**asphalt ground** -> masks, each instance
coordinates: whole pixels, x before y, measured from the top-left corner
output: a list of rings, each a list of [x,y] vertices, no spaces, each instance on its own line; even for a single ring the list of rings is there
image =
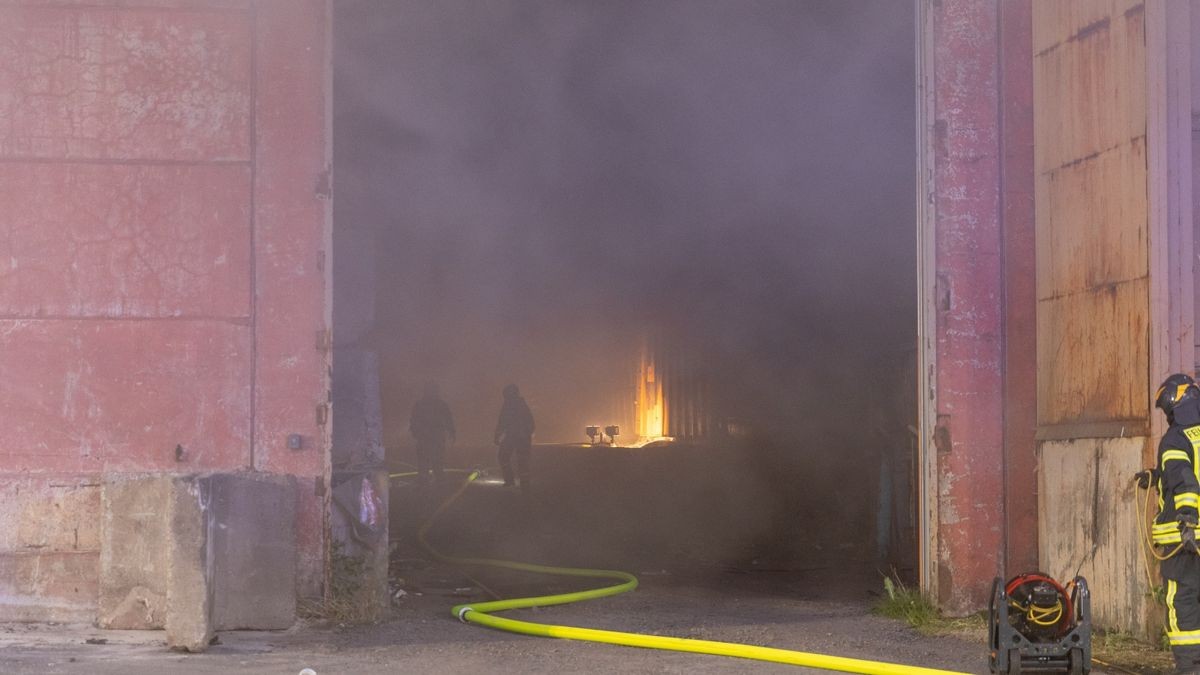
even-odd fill
[[[613,451],[601,448],[536,447],[532,489],[527,493],[498,485],[493,472],[471,488],[434,524],[429,540],[443,552],[556,565],[621,569],[639,575],[640,587],[634,592],[579,604],[509,612],[509,616],[547,623],[750,644],[973,673],[987,673],[986,636],[927,637],[900,622],[872,615],[886,571],[871,555],[872,533],[840,527],[829,480],[808,480],[805,467],[765,467],[710,451],[709,455],[678,448],[665,452]],[[101,631],[87,626],[0,625],[0,674],[85,673],[92,675],[138,675],[144,673],[298,673],[306,667],[317,673],[662,673],[829,672],[746,660],[513,635],[462,623],[449,614],[451,605],[488,596],[481,584],[504,598],[587,589],[589,581],[482,570],[465,571],[434,561],[416,540],[416,530],[458,485],[452,476],[443,485],[424,489],[398,480],[391,493],[393,605],[385,621],[367,625],[306,621],[285,632],[227,632],[203,655],[167,651],[162,632]],[[487,453],[472,458],[486,466]]]

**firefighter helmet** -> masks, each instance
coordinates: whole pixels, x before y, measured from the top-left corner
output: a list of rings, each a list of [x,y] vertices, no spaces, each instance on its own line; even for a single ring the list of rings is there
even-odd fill
[[[1176,373],[1168,377],[1158,389],[1155,398],[1155,406],[1169,415],[1184,401],[1200,399],[1200,388],[1190,376],[1182,373]]]

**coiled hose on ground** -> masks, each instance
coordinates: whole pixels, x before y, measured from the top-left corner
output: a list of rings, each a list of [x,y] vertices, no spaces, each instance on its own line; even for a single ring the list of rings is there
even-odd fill
[[[444,501],[424,523],[418,533],[418,541],[431,556],[440,561],[459,566],[487,567],[553,575],[616,580],[620,583],[578,592],[461,604],[452,608],[452,614],[463,622],[525,635],[595,642],[626,646],[725,656],[869,675],[966,675],[958,672],[735,643],[680,638],[536,623],[495,616],[500,611],[565,604],[615,595],[633,590],[639,585],[635,576],[623,571],[558,567],[482,558],[461,558],[442,554],[430,545],[425,537],[436,519],[456,501],[478,476],[480,472],[471,472],[459,488]]]

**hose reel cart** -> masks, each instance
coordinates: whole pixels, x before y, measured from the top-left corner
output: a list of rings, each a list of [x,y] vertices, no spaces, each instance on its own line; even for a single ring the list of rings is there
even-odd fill
[[[1091,626],[1090,593],[1085,579],[1079,575],[1065,587],[1046,575],[1035,572],[1018,575],[1004,584],[1000,577],[995,577],[989,609],[990,672],[1006,674],[1029,673],[1068,673],[1072,675],[1082,675],[1090,672],[1091,658]]]

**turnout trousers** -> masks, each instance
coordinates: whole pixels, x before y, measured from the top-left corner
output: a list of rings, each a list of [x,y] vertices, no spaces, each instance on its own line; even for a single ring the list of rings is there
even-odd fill
[[[517,444],[501,443],[499,450],[498,457],[504,479],[505,485],[514,485],[513,458],[515,454],[516,460],[516,474],[519,478],[521,488],[526,491],[529,487],[530,469],[530,456],[531,446],[527,444]]]
[[[1166,595],[1168,638],[1179,672],[1200,672],[1200,556],[1192,552],[1182,551],[1162,563],[1161,568]]]
[[[441,443],[428,441],[417,442],[416,454],[417,460],[418,484],[428,484],[431,476],[434,482],[440,483],[443,477],[445,444]]]

